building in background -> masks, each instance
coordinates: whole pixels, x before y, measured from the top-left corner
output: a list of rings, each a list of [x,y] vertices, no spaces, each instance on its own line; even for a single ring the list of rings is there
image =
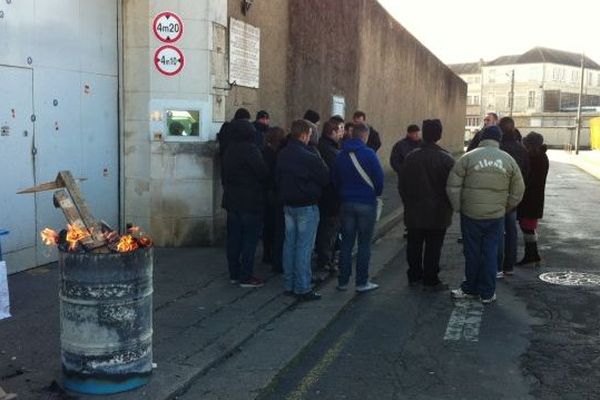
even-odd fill
[[[465,128],[467,136],[472,135],[482,124],[481,118],[487,112],[492,111],[504,116],[512,114],[518,127],[523,131],[535,130],[543,134],[550,145],[563,147],[567,143],[573,144],[581,76],[581,54],[537,47],[519,55],[502,56],[492,61],[462,64],[455,64],[448,66],[468,84],[467,109]],[[583,118],[581,146],[589,146],[589,119],[600,114],[600,65],[585,56],[584,61],[584,81],[582,101]]]
[[[285,127],[309,108],[319,111],[323,119],[338,113],[349,119],[356,108],[365,111],[368,119],[382,135],[381,160],[386,161],[394,141],[403,136],[407,125],[437,116],[444,122],[444,145],[454,151],[461,150],[467,85],[373,0],[320,1],[316,0],[215,0],[190,1],[146,0],[34,0],[6,2],[1,7],[0,63],[0,171],[4,188],[0,194],[0,228],[12,231],[1,243],[11,273],[55,260],[57,256],[40,243],[37,232],[46,226],[61,230],[65,218],[53,207],[52,192],[16,196],[15,191],[55,179],[59,170],[71,170],[75,176],[88,178],[80,185],[94,215],[116,228],[130,222],[142,227],[160,247],[210,245],[222,239],[224,227],[216,136],[222,123],[231,118],[238,107],[248,108],[252,114],[263,108],[271,113],[271,123]]]

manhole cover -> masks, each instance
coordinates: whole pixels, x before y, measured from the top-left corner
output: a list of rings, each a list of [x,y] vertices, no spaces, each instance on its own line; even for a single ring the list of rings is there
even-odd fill
[[[549,283],[554,284],[569,286],[600,286],[600,275],[586,273],[567,271],[561,272],[550,272],[541,274],[539,277],[541,280]]]

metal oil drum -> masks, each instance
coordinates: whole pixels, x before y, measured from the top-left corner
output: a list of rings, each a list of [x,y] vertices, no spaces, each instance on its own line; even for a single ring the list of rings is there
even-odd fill
[[[130,390],[148,383],[152,370],[152,304],[153,282],[153,248],[145,248],[127,253],[77,253],[59,252],[60,283],[60,302],[61,352],[64,388],[77,392],[92,394],[108,394]]]

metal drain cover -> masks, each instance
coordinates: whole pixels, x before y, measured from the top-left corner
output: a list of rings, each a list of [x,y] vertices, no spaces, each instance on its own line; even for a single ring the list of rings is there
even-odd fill
[[[543,281],[548,283],[569,286],[600,286],[600,275],[569,271],[565,271],[561,272],[549,272],[539,275],[539,278]]]

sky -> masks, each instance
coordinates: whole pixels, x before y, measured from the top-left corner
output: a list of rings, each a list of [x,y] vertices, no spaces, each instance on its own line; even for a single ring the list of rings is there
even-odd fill
[[[390,13],[424,45],[445,63],[475,62],[482,58],[489,61],[503,55],[520,54],[534,47],[539,46],[579,53],[583,52],[595,61],[600,64],[600,0],[499,0],[494,2],[487,0],[378,0]]]

